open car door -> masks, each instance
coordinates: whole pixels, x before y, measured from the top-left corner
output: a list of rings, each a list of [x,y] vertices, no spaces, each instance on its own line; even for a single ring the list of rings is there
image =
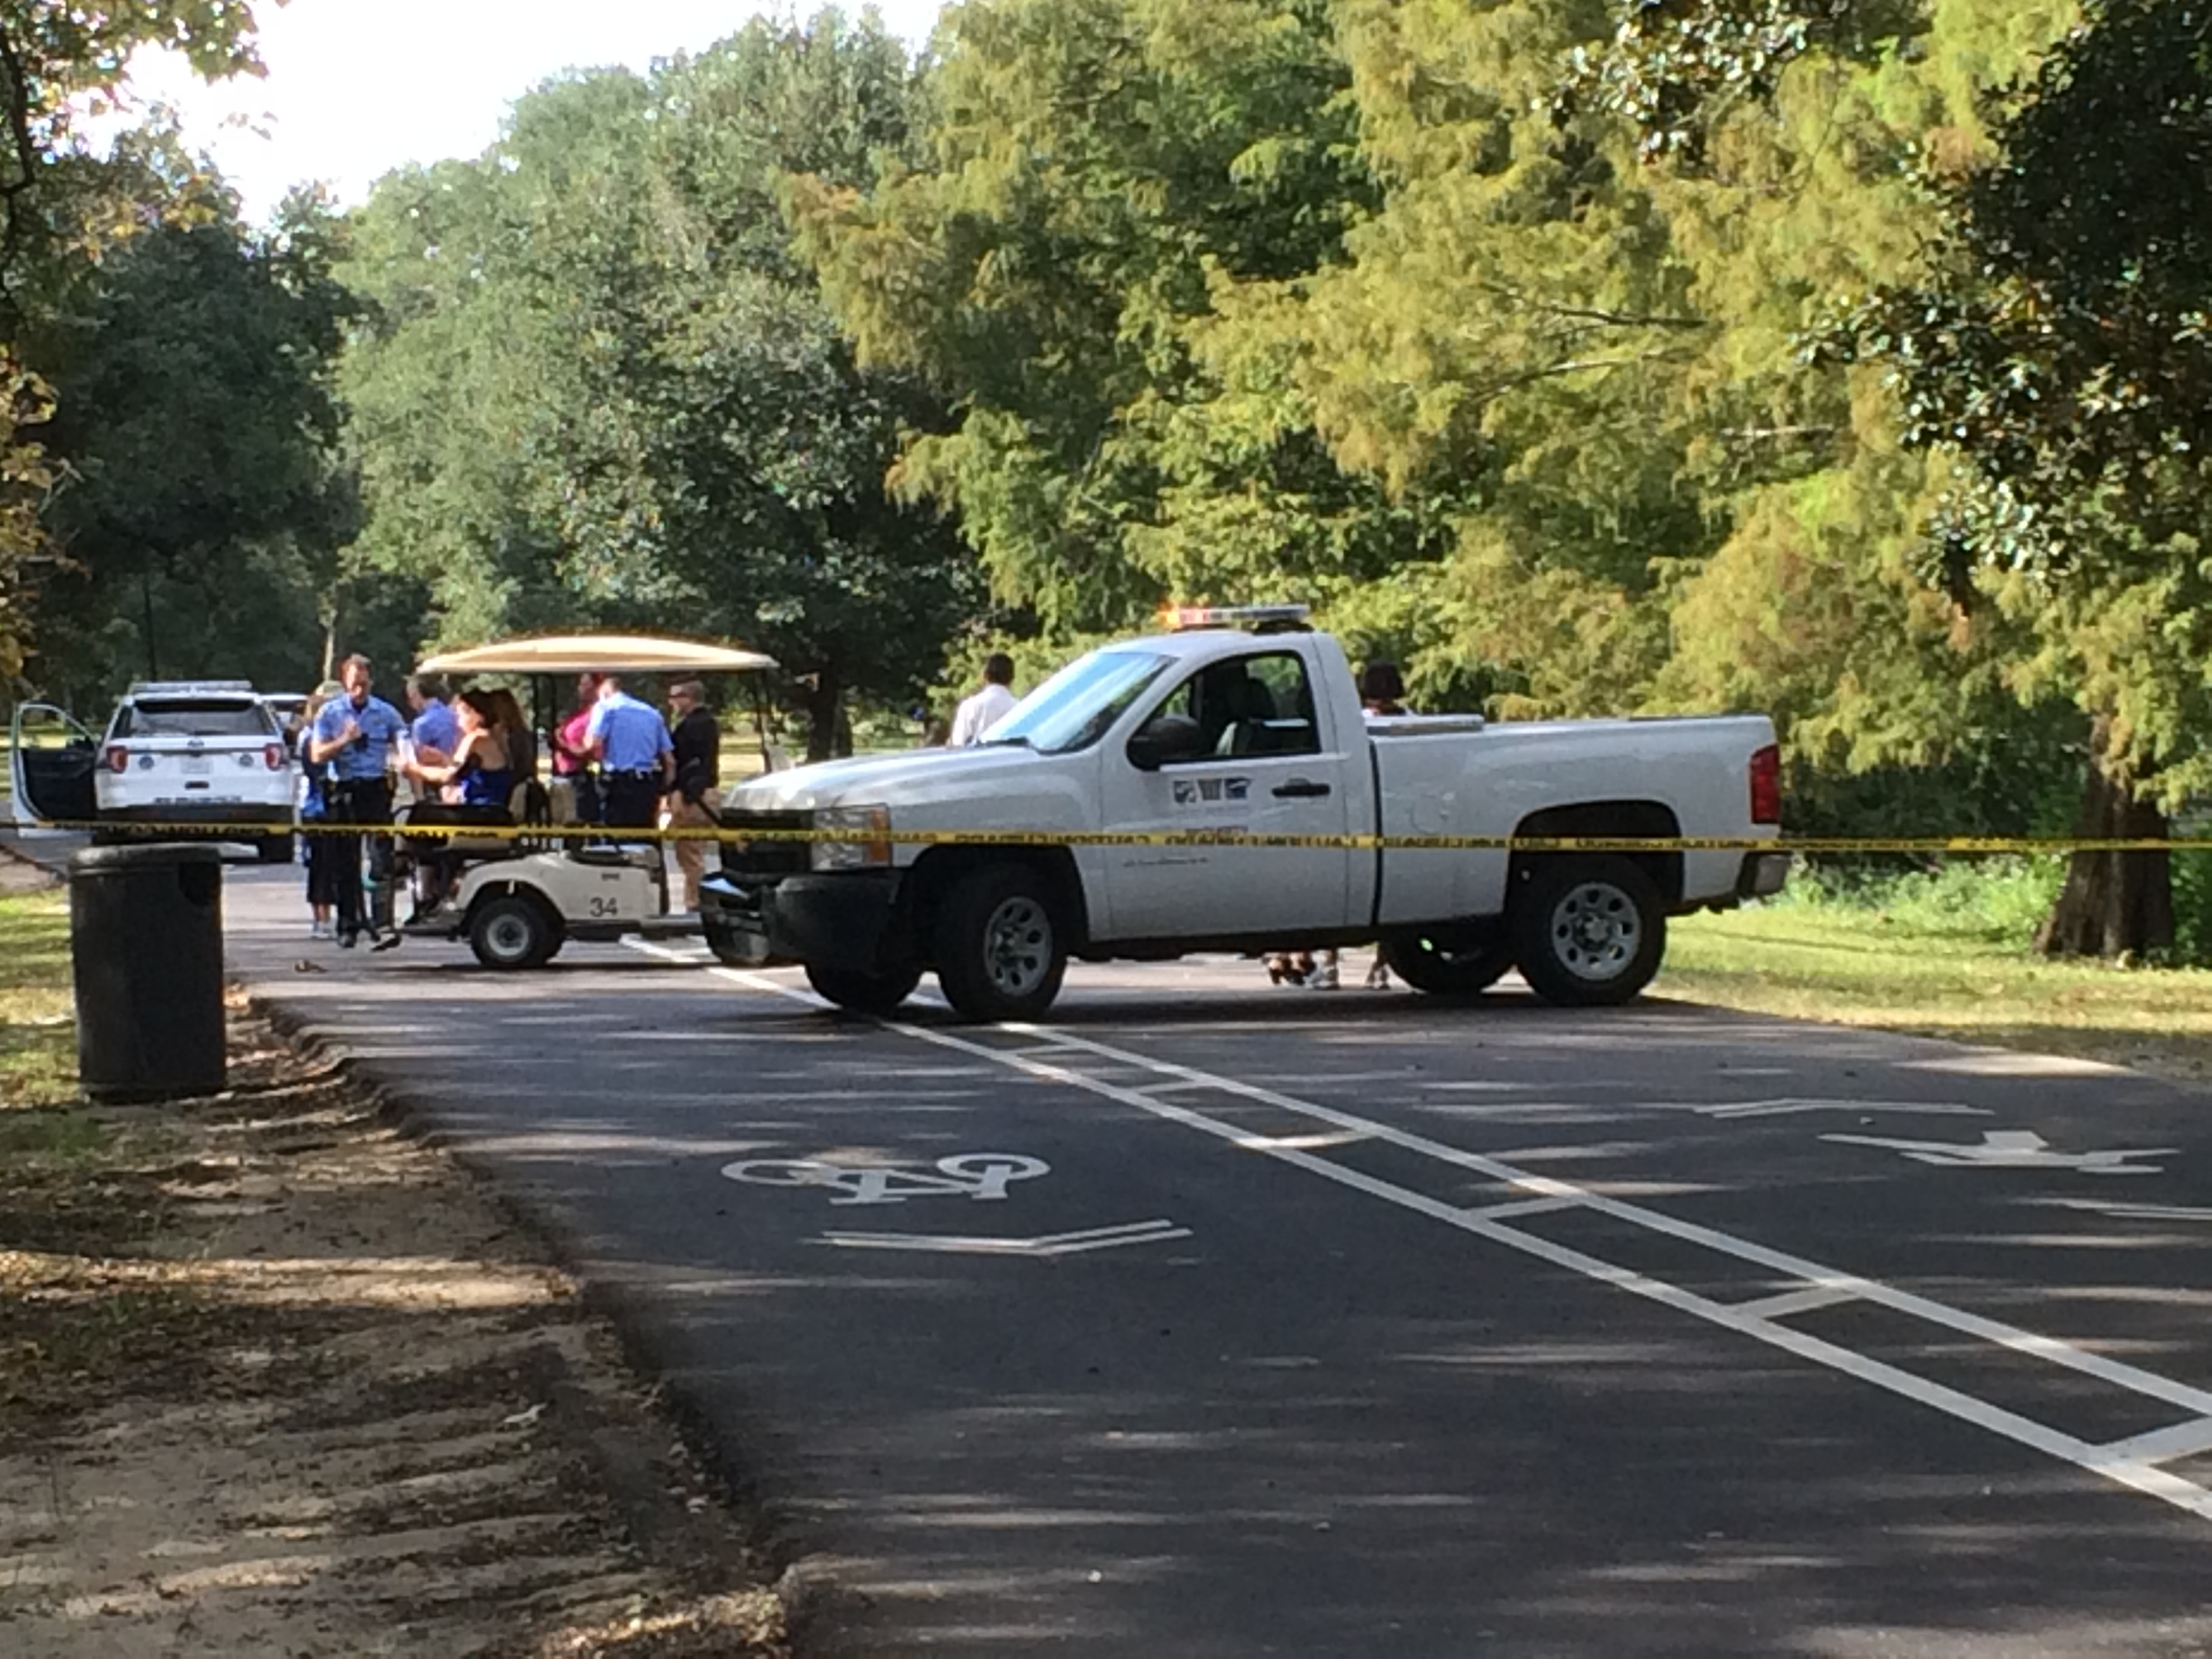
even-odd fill
[[[65,711],[51,704],[29,703],[18,706],[10,726],[10,814],[22,834],[45,833],[33,827],[37,821],[88,823],[97,816],[94,776],[98,756],[99,738]]]

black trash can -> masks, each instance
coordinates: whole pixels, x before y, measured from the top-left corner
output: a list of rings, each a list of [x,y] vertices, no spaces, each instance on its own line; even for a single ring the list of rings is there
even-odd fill
[[[226,1087],[226,1066],[220,852],[209,845],[153,844],[88,850],[70,860],[70,926],[81,1083],[95,1101],[142,1101],[212,1094]]]

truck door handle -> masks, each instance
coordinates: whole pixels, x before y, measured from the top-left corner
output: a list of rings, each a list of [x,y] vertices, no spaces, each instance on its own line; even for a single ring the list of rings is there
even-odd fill
[[[1278,799],[1310,799],[1328,797],[1331,793],[1331,787],[1328,783],[1313,781],[1302,778],[1293,778],[1274,788],[1273,793]]]

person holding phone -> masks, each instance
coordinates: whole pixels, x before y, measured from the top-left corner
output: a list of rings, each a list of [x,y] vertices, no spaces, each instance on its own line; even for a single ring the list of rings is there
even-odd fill
[[[330,699],[316,716],[307,749],[311,763],[331,768],[328,817],[335,823],[381,825],[391,823],[393,795],[392,765],[396,747],[407,726],[394,707],[373,694],[371,659],[358,653],[347,657],[341,668],[342,696]],[[337,942],[342,947],[353,948],[362,931],[376,935],[376,918],[363,915],[363,837],[357,834],[332,836],[329,852],[337,911]],[[368,838],[369,875],[388,883],[391,862],[391,838],[381,836]]]

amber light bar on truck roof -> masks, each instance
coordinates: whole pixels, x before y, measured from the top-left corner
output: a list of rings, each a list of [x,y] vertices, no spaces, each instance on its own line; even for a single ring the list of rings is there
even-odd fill
[[[1304,626],[1310,614],[1310,607],[1302,604],[1233,605],[1170,606],[1163,611],[1162,623],[1169,631],[1237,628],[1262,631]]]

